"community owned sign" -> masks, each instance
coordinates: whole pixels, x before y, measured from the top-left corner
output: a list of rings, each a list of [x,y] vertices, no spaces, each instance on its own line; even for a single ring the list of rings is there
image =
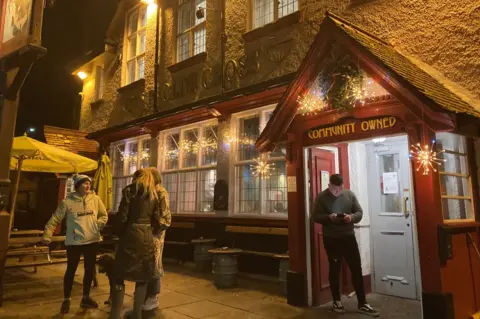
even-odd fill
[[[396,117],[390,116],[384,117],[371,119],[357,120],[353,122],[334,125],[317,128],[308,131],[308,137],[315,140],[330,137],[350,135],[364,132],[363,133],[371,131],[379,131],[394,128],[398,122]]]

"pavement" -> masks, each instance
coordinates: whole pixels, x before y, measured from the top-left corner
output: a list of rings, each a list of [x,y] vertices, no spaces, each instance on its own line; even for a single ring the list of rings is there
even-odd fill
[[[345,298],[344,304],[348,311],[346,314],[336,314],[330,311],[329,305],[311,309],[294,307],[287,304],[285,297],[281,296],[279,283],[262,279],[240,276],[238,288],[223,290],[215,288],[211,274],[198,274],[192,264],[175,265],[166,263],[166,275],[162,279],[162,289],[159,299],[160,308],[155,311],[144,314],[144,318],[179,319],[292,319],[369,318],[356,312],[356,298]],[[63,316],[58,313],[63,299],[63,277],[66,264],[39,267],[37,274],[31,269],[10,269],[5,275],[5,293],[3,305],[0,309],[0,319],[37,318],[108,318],[109,307],[102,303],[108,299],[108,279],[102,274],[98,275],[99,287],[92,289],[91,295],[100,305],[100,309],[84,311],[79,307],[82,291],[83,268],[78,268],[72,295],[72,306],[69,314]],[[421,319],[420,302],[372,294],[368,296],[371,305],[380,310],[381,318],[400,319]],[[134,285],[127,282],[124,310],[132,308]]]

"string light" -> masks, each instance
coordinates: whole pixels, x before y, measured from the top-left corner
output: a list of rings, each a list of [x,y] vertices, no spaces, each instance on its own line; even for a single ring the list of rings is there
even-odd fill
[[[316,91],[312,91],[298,97],[297,100],[300,106],[297,110],[303,115],[314,115],[326,108],[326,104],[323,102],[322,98],[318,96]]]
[[[439,159],[438,155],[446,151],[442,149],[440,152],[436,152],[434,147],[435,145],[435,141],[432,141],[431,148],[426,144],[422,147],[420,143],[412,146],[410,153],[410,157],[416,161],[417,165],[416,172],[423,168],[423,175],[428,175],[432,169],[435,173],[437,171],[436,167],[447,161],[444,159]]]
[[[252,165],[252,171],[253,175],[257,177],[257,176],[262,178],[269,177],[274,169],[273,164],[268,163],[268,162],[261,158],[257,158],[255,159],[255,163],[256,164]]]

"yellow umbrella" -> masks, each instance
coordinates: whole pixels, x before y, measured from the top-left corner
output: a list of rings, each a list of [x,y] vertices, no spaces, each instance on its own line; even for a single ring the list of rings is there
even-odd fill
[[[87,158],[76,154],[35,140],[24,135],[24,136],[14,138],[11,154],[10,169],[18,171],[14,187],[12,199],[10,225],[9,231],[13,225],[15,204],[19,185],[21,171],[36,172],[61,173],[78,173],[91,171],[95,170],[98,166],[96,161]]]
[[[110,160],[108,156],[105,154],[100,157],[99,166],[96,172],[93,182],[93,187],[97,194],[105,205],[108,212],[113,208],[112,197],[112,176],[111,171]]]

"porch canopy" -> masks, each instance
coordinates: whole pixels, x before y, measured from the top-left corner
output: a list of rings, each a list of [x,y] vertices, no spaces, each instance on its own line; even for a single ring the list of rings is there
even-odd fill
[[[359,67],[395,98],[407,107],[418,120],[430,124],[429,122],[443,123],[443,127],[449,127],[453,128],[465,119],[473,124],[472,119],[480,117],[480,102],[465,89],[447,79],[431,67],[417,60],[402,53],[391,45],[339,17],[327,12],[319,31],[296,75],[279,102],[270,120],[256,142],[257,149],[261,152],[272,151],[277,143],[286,140],[286,134],[296,115],[299,107],[296,99],[304,92],[311,87],[322,69],[322,64],[331,54],[334,47],[338,47],[354,61],[358,61]]]

